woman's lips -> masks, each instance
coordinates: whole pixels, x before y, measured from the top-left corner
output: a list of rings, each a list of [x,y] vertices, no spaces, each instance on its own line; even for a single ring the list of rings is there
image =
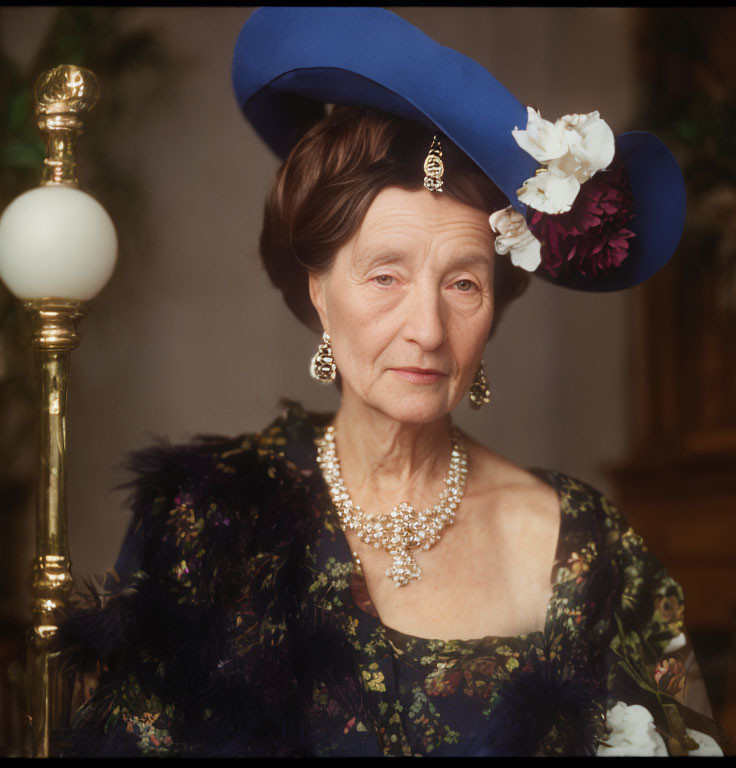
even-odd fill
[[[413,383],[420,384],[430,384],[438,382],[447,375],[434,369],[404,368],[392,368],[390,370],[405,379]]]

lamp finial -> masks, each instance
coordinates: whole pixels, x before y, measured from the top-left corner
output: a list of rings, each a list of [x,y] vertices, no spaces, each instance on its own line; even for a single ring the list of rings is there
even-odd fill
[[[72,65],[60,65],[42,74],[35,83],[36,115],[39,128],[46,138],[47,149],[41,181],[41,185],[61,184],[78,187],[76,171],[76,142],[83,129],[82,116],[94,107],[99,93],[97,79],[92,71]]]

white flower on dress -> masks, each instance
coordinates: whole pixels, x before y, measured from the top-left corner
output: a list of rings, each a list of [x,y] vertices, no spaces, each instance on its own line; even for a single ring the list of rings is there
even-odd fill
[[[642,705],[628,705],[619,701],[607,712],[606,719],[611,732],[605,744],[599,745],[595,755],[606,757],[631,756],[664,757],[669,756],[663,737],[657,732],[651,713]],[[723,752],[717,742],[706,734],[687,728],[685,732],[698,744],[698,748],[689,752],[687,756],[723,756]]]
[[[699,744],[697,749],[689,751],[688,756],[707,757],[720,757],[724,756],[722,750],[716,741],[709,735],[690,729],[686,729],[688,735]]]
[[[542,118],[536,110],[528,106],[528,121],[526,130],[514,129],[512,134],[518,145],[544,166],[516,192],[520,201],[541,212],[557,214],[569,211],[579,191],[580,185],[612,162],[615,151],[614,133],[596,111],[584,115],[580,114],[565,115],[557,120],[554,124]]]
[[[512,208],[508,207],[492,214],[489,219],[490,225],[496,235],[495,242],[495,250],[500,255],[510,254],[511,260],[513,264],[530,272],[535,271],[541,262],[541,245],[539,241],[530,231],[523,216]]]
[[[608,710],[606,717],[607,723],[612,730],[605,742],[610,746],[598,745],[597,756],[615,757],[620,756],[669,756],[663,737],[655,729],[652,714],[641,705],[628,705],[619,701],[612,709]]]
[[[678,650],[686,645],[687,641],[685,635],[681,632],[671,640],[663,650],[663,654],[668,654]]]

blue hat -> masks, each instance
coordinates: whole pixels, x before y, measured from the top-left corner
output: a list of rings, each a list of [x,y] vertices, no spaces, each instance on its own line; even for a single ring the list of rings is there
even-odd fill
[[[367,106],[407,118],[443,133],[474,161],[501,190],[515,209],[527,216],[527,207],[517,198],[517,192],[539,167],[539,163],[516,143],[511,130],[527,126],[527,109],[494,76],[473,60],[448,47],[441,46],[411,24],[383,8],[294,7],[282,8],[266,7],[253,12],[241,31],[233,55],[233,84],[239,107],[257,132],[272,150],[284,159],[308,128],[325,114],[325,103]],[[556,277],[539,268],[536,274],[558,284],[582,290],[609,291],[630,287],[647,279],[666,263],[679,243],[685,219],[685,186],[680,169],[667,147],[651,133],[632,131],[615,138],[616,162],[628,172],[634,215],[627,227],[635,235],[628,240],[629,254],[620,266],[591,276],[563,270]]]

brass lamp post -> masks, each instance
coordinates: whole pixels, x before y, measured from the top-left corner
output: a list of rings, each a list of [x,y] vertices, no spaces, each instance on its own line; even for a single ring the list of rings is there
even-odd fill
[[[86,301],[95,296],[107,282],[113,270],[117,253],[117,237],[110,217],[95,199],[77,188],[75,143],[82,130],[82,115],[93,107],[97,97],[97,82],[93,72],[73,66],[60,66],[43,74],[36,83],[36,114],[39,128],[46,135],[47,149],[40,186],[17,197],[0,217],[0,277],[22,305],[30,326],[29,342],[35,351],[41,387],[40,452],[39,462],[36,531],[36,554],[33,566],[33,620],[28,635],[29,671],[31,682],[31,718],[34,756],[49,756],[51,729],[65,725],[70,699],[57,673],[55,656],[48,649],[58,626],[59,612],[65,605],[73,589],[67,532],[66,487],[66,407],[70,354],[80,341],[77,325],[89,309]]]

